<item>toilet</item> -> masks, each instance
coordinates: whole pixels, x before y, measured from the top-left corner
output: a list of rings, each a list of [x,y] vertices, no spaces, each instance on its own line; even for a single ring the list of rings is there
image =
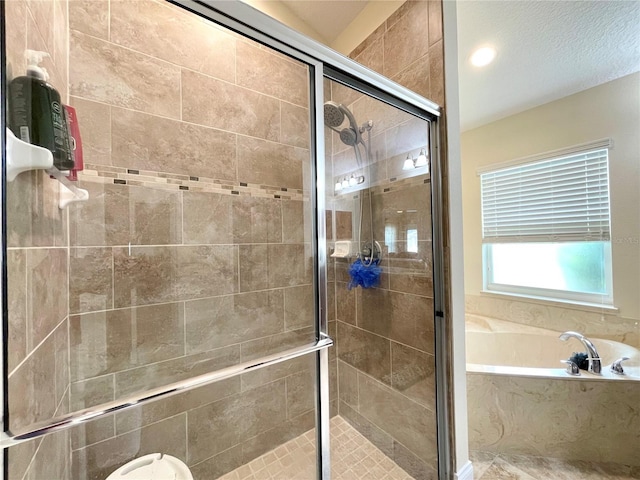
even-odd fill
[[[159,453],[153,453],[133,460],[122,466],[108,476],[106,480],[193,480],[193,477],[187,466],[180,460],[172,456]]]

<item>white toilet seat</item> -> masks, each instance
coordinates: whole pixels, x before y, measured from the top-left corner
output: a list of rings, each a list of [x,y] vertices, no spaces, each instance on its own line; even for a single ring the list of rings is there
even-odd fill
[[[106,480],[193,480],[193,477],[187,466],[180,460],[172,456],[159,453],[154,453],[133,460],[122,466],[108,476]]]

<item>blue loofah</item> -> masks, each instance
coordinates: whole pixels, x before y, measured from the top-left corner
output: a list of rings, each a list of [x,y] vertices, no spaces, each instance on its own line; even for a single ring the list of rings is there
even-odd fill
[[[357,260],[353,262],[349,269],[351,280],[348,285],[349,290],[358,286],[365,288],[370,288],[378,286],[380,278],[380,274],[382,273],[382,268],[378,266],[379,259],[375,259],[370,265],[364,265],[359,257]]]

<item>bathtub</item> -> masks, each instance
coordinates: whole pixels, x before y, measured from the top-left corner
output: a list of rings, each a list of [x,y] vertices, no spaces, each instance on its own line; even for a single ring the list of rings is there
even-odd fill
[[[611,340],[589,337],[596,347],[601,358],[602,368],[601,376],[581,370],[579,377],[569,375],[566,371],[566,365],[560,361],[568,358],[575,352],[580,352],[585,350],[582,344],[576,339],[562,341],[558,338],[561,332],[526,326],[509,322],[467,314],[466,349],[467,372],[499,374],[540,377],[578,378],[594,380],[610,379],[615,380],[631,380],[640,381],[640,350],[628,345]],[[617,375],[610,372],[610,364],[623,357],[630,357],[623,364],[625,375]]]
[[[581,376],[570,376],[561,360],[569,358],[573,352],[585,350],[576,338],[563,342],[558,337],[561,332],[532,327],[479,316],[467,315],[466,343],[469,444],[471,449],[499,453],[560,458],[567,460],[606,462],[640,466],[640,350],[622,343],[598,338],[590,338],[598,350],[603,366],[601,376],[580,370]],[[630,357],[623,364],[626,375],[616,375],[609,371],[611,363],[624,356]]]

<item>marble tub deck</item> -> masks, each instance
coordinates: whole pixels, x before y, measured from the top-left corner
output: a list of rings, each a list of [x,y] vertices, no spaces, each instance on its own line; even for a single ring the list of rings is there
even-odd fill
[[[570,461],[553,458],[498,454],[490,452],[472,451],[470,455],[473,464],[475,480],[621,480],[640,479],[640,466],[632,466],[610,463],[601,463],[582,461]]]
[[[409,474],[397,465],[340,416],[336,416],[331,419],[331,480],[415,480]],[[316,480],[316,465],[315,428],[300,436],[293,439],[247,464],[222,476],[217,480]]]

